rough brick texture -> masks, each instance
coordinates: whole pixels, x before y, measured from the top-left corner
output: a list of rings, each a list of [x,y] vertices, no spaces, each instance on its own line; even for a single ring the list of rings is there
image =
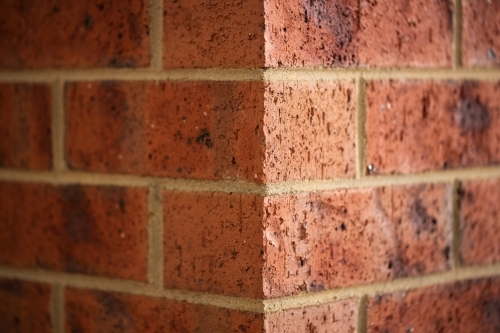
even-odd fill
[[[49,285],[40,284],[16,280],[6,279],[0,279],[0,328],[3,333],[34,332],[47,333],[52,332],[49,310],[49,303],[51,288]]]
[[[389,295],[381,295],[370,299],[368,303],[368,333],[417,332],[454,332],[458,333],[473,332],[480,332],[491,333],[500,331],[500,281],[494,279],[492,280],[459,282],[451,285],[439,286],[406,292],[400,292]]]
[[[180,1],[164,0],[164,28],[165,32],[164,41],[164,64],[165,68],[178,67],[264,67],[264,32],[265,26],[263,13],[264,7],[262,0],[231,1],[203,0]]]
[[[68,289],[65,296],[66,326],[66,333],[81,332],[141,332],[146,333],[161,332],[184,333],[207,332],[245,332],[252,333],[262,332],[263,322],[263,315],[215,307],[208,305],[200,305],[142,296],[87,290]]]
[[[282,312],[271,313],[266,315],[265,326],[265,333],[281,333],[304,332],[327,333],[353,333],[357,332],[358,301],[354,299],[339,301],[339,302],[299,309],[286,310]]]
[[[427,67],[442,67],[451,65],[452,15],[451,1],[436,1],[432,0],[410,1],[393,0],[389,1],[329,0],[308,1],[296,0],[265,0],[266,26],[265,36],[266,42],[266,65],[272,67],[332,66],[337,67],[359,66],[382,67],[402,67],[406,66]]]
[[[51,91],[49,85],[37,84],[12,84],[2,83],[0,87],[0,131],[2,138],[0,142],[0,167],[41,170],[50,168],[52,164],[51,131]]]
[[[164,196],[165,245],[165,287],[204,291],[251,297],[275,297],[294,294],[304,291],[315,291],[442,271],[448,268],[449,248],[448,236],[450,228],[448,206],[450,193],[444,185],[367,189],[261,198],[256,196],[218,193],[188,193],[166,192]]]
[[[352,177],[355,173],[355,164],[354,160],[355,148],[355,87],[353,82],[342,83],[320,82],[286,82],[276,81],[266,83],[265,100],[264,133],[266,137],[266,150],[263,168],[268,182]]]
[[[7,0],[2,2],[0,13],[0,68],[28,68],[73,67],[87,68],[92,67],[143,67],[149,65],[149,20],[147,14],[149,0],[106,1],[88,0],[76,1],[52,0],[38,3]]]
[[[339,191],[265,198],[266,213],[264,243],[265,249],[264,290],[265,296],[272,297],[294,294],[303,291],[317,291],[397,278],[447,270],[449,251],[448,236],[450,225],[447,209],[448,201],[446,187],[441,184],[427,186],[395,187]]]
[[[86,82],[69,84],[66,89],[67,123],[67,134],[66,149],[69,168],[120,173],[131,173],[180,178],[260,180],[263,176],[261,165],[264,151],[262,130],[263,94],[263,83],[257,82]]]
[[[463,39],[462,46],[463,66],[500,66],[500,2],[494,0],[484,1],[462,0],[463,16],[463,26],[462,31]]]
[[[165,243],[165,287],[226,294],[235,296],[262,297],[262,217],[263,213],[262,206],[263,199],[259,196],[222,193],[197,193],[165,192],[163,199],[164,207]]]
[[[472,181],[463,183],[459,191],[460,205],[459,221],[460,225],[460,239],[461,243],[460,250],[461,259],[465,265],[484,264],[494,263],[500,261],[500,232],[499,228],[500,220],[500,209],[498,206],[498,201],[500,197],[500,182],[496,180],[488,181]]]
[[[378,173],[412,173],[433,170],[478,166],[500,163],[500,102],[497,97],[500,93],[500,84],[487,82],[413,81],[374,81],[367,84],[367,119],[366,123],[367,153],[367,163],[372,165]]]
[[[146,190],[137,188],[103,187],[74,185],[56,186],[41,184],[9,182],[0,184],[0,251],[0,264],[19,267],[36,268],[138,280],[146,280],[147,231]]]

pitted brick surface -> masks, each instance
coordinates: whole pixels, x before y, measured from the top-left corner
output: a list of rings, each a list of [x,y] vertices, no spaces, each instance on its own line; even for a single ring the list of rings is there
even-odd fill
[[[500,196],[500,183],[497,179],[487,181],[472,181],[464,182],[460,188],[458,193],[460,200],[460,238],[461,244],[460,249],[462,262],[466,265],[488,264],[495,263],[500,261],[500,210],[498,203]]]
[[[367,163],[375,168],[375,173],[411,173],[424,171],[498,164],[500,160],[500,103],[497,97],[500,93],[500,84],[491,82],[413,81],[373,81],[368,84],[367,90],[366,149]]]
[[[263,315],[235,310],[220,308],[214,306],[172,301],[172,300],[136,295],[130,295],[117,293],[87,290],[68,289],[65,295],[66,333],[85,332],[104,332],[108,333],[129,332],[154,333],[158,332],[181,333],[216,332],[231,332],[262,333],[263,321]]]
[[[227,1],[211,0],[196,0],[182,1],[164,0],[164,64],[165,68],[188,67],[228,67],[232,68],[241,67],[264,67],[264,31],[266,27],[264,23],[264,6],[262,0]]]
[[[87,186],[77,185],[55,186],[46,184],[24,183],[11,183],[0,183],[0,251],[0,264],[18,267],[34,268],[145,281],[146,277],[147,253],[147,222],[146,189],[108,186]]]
[[[263,263],[262,254],[262,226],[263,198],[252,195],[202,192],[202,193],[165,192],[163,197],[164,207],[165,245],[165,287],[170,288],[196,290],[228,295],[258,298],[262,296],[262,269]]]
[[[488,280],[458,282],[454,284],[421,289],[405,292],[399,292],[387,295],[381,295],[368,299],[368,333],[423,332],[463,333],[474,332],[494,333],[500,331],[500,284],[498,278]]]
[[[125,173],[183,178],[208,179],[236,179],[254,181],[263,181],[262,163],[264,148],[262,129],[263,107],[263,82],[219,82],[215,81],[181,82],[86,82],[69,84],[66,89],[67,123],[67,134],[66,149],[69,168],[104,172]]]
[[[102,67],[144,67],[149,65],[149,21],[148,14],[149,0],[117,0],[107,1],[91,0],[69,1],[64,0],[26,1],[7,0],[2,2],[0,13],[0,68],[61,68],[75,67],[79,68]]]
[[[49,285],[10,279],[0,279],[0,327],[2,333],[37,332],[44,333],[48,333],[52,332],[49,308],[51,289]]]
[[[330,192],[271,197],[265,199],[265,241],[264,292],[267,298],[294,294],[304,291],[312,292],[404,277],[442,271],[448,268],[449,249],[448,237],[450,222],[447,210],[448,200],[445,186],[441,185],[416,186],[345,190]]]
[[[345,178],[355,176],[355,128],[356,90],[353,82],[338,83],[326,82],[287,82],[275,81],[266,83],[265,100],[264,134],[266,138],[266,149],[264,167],[267,182],[275,182],[316,179]]]
[[[463,65],[467,66],[482,67],[487,67],[500,66],[500,2],[493,0],[486,1],[464,0],[462,3],[463,12],[462,35],[463,40],[462,45],[462,49]]]
[[[308,66],[341,67],[365,66],[372,67],[446,67],[451,65],[452,17],[452,8],[451,1],[420,0],[416,1],[332,0],[265,0],[266,28],[265,34],[266,46],[266,65],[270,67],[299,67]]]
[[[326,333],[353,333],[357,332],[358,303],[356,299],[348,299],[337,302],[316,306],[312,306],[300,309],[293,309],[267,314],[265,320],[266,333],[286,333],[303,332]]]
[[[18,83],[14,84],[2,83],[0,87],[0,131],[1,135],[0,144],[0,167],[36,170],[45,170],[50,168],[52,164],[51,129],[51,112],[52,104],[50,86],[41,84],[26,84]]]

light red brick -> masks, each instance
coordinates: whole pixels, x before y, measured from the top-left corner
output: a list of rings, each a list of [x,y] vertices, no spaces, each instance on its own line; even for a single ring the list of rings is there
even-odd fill
[[[177,1],[164,0],[164,66],[168,68],[177,67],[229,67],[233,68],[240,67],[264,67],[264,6],[262,0],[229,1],[203,0]]]
[[[131,295],[116,293],[87,290],[68,289],[65,295],[66,333],[85,332],[101,332],[114,333],[122,332],[139,333],[168,332],[175,333],[226,332],[237,333],[241,332],[252,333],[262,333],[263,321],[263,315],[235,310],[219,308],[213,306],[188,303],[137,295]]]
[[[66,89],[67,125],[66,150],[69,168],[105,172],[202,179],[235,179],[261,181],[263,177],[262,164],[264,149],[262,126],[263,110],[263,82],[202,82],[85,82],[69,84]]]
[[[500,208],[497,206],[500,199],[500,183],[497,179],[487,181],[471,181],[463,183],[459,191],[460,205],[459,221],[460,225],[460,254],[463,264],[467,265],[496,263],[500,261]]]
[[[163,197],[164,211],[164,254],[165,262],[164,267],[166,288],[194,290],[235,296],[254,297],[262,297],[262,289],[263,245],[262,230],[263,198],[253,195],[201,192],[165,192]]]
[[[451,66],[452,38],[452,10],[451,1],[435,1],[431,0],[411,1],[332,0],[328,1],[276,0],[265,0],[266,28],[265,34],[266,46],[266,67],[300,67],[304,66],[345,67],[358,66],[381,67],[447,67]]]
[[[422,185],[412,186],[344,190],[328,192],[269,197],[265,198],[264,271],[264,293],[267,298],[296,294],[302,291],[312,292],[380,281],[386,281],[402,277],[423,275],[448,269],[450,221],[447,209],[449,202],[446,185]]]
[[[353,333],[357,332],[358,310],[357,299],[348,299],[332,303],[298,309],[292,309],[281,312],[270,313],[265,316],[266,333],[284,333],[303,332],[326,333]]]
[[[453,333],[478,332],[491,333],[500,331],[500,282],[497,278],[488,280],[458,282],[454,284],[415,290],[407,292],[399,292],[387,295],[380,295],[369,299],[367,313],[368,333],[417,332],[434,332]]]
[[[353,177],[355,173],[355,118],[356,106],[355,87],[353,82],[338,83],[328,82],[294,82],[272,81],[266,83],[265,98],[264,134],[266,138],[266,149],[263,167],[267,182],[273,182],[318,179],[340,178]]]
[[[372,81],[367,86],[366,152],[367,164],[375,167],[377,173],[387,174],[394,173],[410,173],[444,169],[491,165],[500,163],[500,101],[497,97],[500,93],[500,83],[489,82],[411,81]]]
[[[52,164],[51,131],[51,110],[52,104],[50,87],[42,84],[2,83],[0,87],[0,132],[2,136],[0,143],[0,167],[39,170],[49,169]]]
[[[500,2],[496,1],[484,1],[464,0],[462,4],[462,61],[464,66],[482,66],[487,67],[500,66]]]
[[[2,333],[36,332],[43,333],[48,333],[52,332],[49,306],[51,290],[51,287],[47,285],[10,279],[0,279],[0,329]]]
[[[78,185],[56,186],[45,184],[8,182],[0,184],[0,251],[0,264],[18,267],[34,268],[145,281],[146,277],[147,251],[147,190],[140,188],[125,188],[110,186],[86,186]]]
[[[71,1],[59,0],[51,0],[40,2],[5,0],[0,4],[0,68],[39,68],[72,67],[86,68],[95,67],[144,67],[149,65],[149,21],[148,14],[149,0],[104,1],[92,0]]]

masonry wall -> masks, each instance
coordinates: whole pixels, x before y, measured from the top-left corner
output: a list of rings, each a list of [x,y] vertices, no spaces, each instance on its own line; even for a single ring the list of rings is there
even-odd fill
[[[500,123],[500,3],[496,0],[412,0],[408,1],[338,0],[268,0],[222,1],[208,0],[46,1],[40,2],[5,0],[0,5],[0,332],[359,332],[498,332],[500,328]]]

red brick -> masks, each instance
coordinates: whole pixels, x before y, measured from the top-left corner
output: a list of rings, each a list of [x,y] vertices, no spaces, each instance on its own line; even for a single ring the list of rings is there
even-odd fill
[[[171,288],[210,292],[236,296],[255,297],[262,297],[262,226],[263,200],[260,196],[238,194],[212,193],[165,192],[163,197],[164,209],[165,243],[164,252],[165,288]]]
[[[266,209],[264,244],[265,257],[264,276],[264,293],[266,297],[277,297],[307,291],[312,292],[329,289],[442,271],[448,268],[450,222],[447,210],[449,199],[444,185],[413,186],[344,190],[329,192],[270,197],[265,198],[264,204]]]
[[[367,92],[367,119],[366,123],[367,153],[367,163],[373,165],[378,173],[409,173],[440,169],[480,166],[500,163],[500,101],[497,97],[500,93],[500,84],[485,82],[467,82],[397,81],[376,81],[368,83]]]
[[[50,315],[49,310],[49,305],[51,289],[48,285],[34,283],[16,280],[4,279],[0,279],[0,328],[3,333],[31,332],[48,333],[52,332]]]
[[[48,169],[52,166],[51,136],[51,91],[49,86],[38,84],[12,84],[2,83],[0,87],[0,132],[2,136],[0,143],[0,167],[36,170]]]
[[[96,291],[68,289],[65,296],[66,328],[66,333],[83,332],[106,332],[110,333],[119,332],[141,333],[166,332],[176,333],[219,332],[240,332],[253,333],[262,332],[263,323],[262,314],[257,314],[235,310],[220,308],[208,305],[201,305],[143,296]]]
[[[18,267],[40,268],[44,269],[139,280],[146,280],[147,222],[146,189],[105,186],[100,187],[75,185],[61,186],[27,183],[1,183],[0,188],[0,251],[0,264]]]
[[[500,3],[497,1],[485,1],[463,0],[462,5],[462,19],[463,23],[462,32],[462,49],[463,65],[468,66],[500,66]]]
[[[74,169],[147,175],[203,179],[227,179],[262,180],[262,163],[264,148],[262,128],[263,98],[263,82],[94,82],[69,84],[66,89],[67,123],[67,137],[66,148],[69,167]]]
[[[264,8],[262,0],[231,1],[203,0],[177,1],[164,0],[164,67],[264,67]]]
[[[476,264],[488,264],[500,261],[500,208],[497,206],[500,198],[500,183],[497,179],[487,181],[472,181],[463,183],[459,192],[460,202],[460,242],[461,240],[460,250],[462,262],[467,265]]]
[[[399,292],[388,295],[382,295],[371,298],[368,302],[368,333],[417,332],[440,332],[459,333],[474,332],[491,333],[500,331],[500,282],[497,278],[491,280],[459,282],[451,285],[439,286],[406,292]]]
[[[357,332],[357,319],[358,314],[357,305],[357,300],[353,299],[348,299],[334,303],[297,309],[286,310],[282,312],[267,314],[265,318],[266,333],[284,333],[303,332],[326,333],[352,333]]]
[[[431,0],[413,1],[383,1],[335,0],[327,1],[277,0],[266,0],[265,4],[266,24],[265,38],[266,42],[266,66],[274,67],[279,66],[291,67],[312,66],[340,67],[355,66],[390,67],[411,66],[420,67],[451,66],[452,18],[451,1],[435,1]]]
[[[284,82],[276,81],[266,83],[265,101],[264,133],[266,137],[266,150],[263,168],[268,182],[351,177],[355,175],[355,85],[351,82],[342,83],[322,82]]]
[[[87,67],[143,67],[149,65],[149,21],[148,14],[149,0],[105,1],[89,0],[75,1],[51,0],[40,2],[21,2],[14,0],[5,0],[0,4],[0,67],[7,68]]]

